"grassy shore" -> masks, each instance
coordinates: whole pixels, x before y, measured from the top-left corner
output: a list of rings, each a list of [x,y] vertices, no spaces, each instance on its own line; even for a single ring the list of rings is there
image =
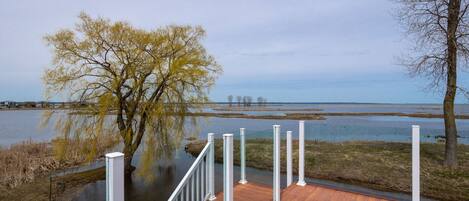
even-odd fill
[[[94,142],[97,146],[92,146],[90,140],[66,140],[54,139],[51,143],[41,142],[25,141],[21,143],[12,145],[8,148],[4,149],[0,149],[0,185],[12,189],[24,183],[31,183],[38,177],[49,175],[51,171],[82,165],[87,162],[93,161],[104,154],[106,150],[113,147],[119,141],[113,136],[106,136],[98,139]],[[89,155],[90,151],[96,153],[96,155]]]
[[[263,119],[286,120],[322,120],[326,119],[326,116],[393,116],[404,117],[427,118],[443,118],[443,114],[418,113],[406,113],[384,112],[369,113],[355,112],[342,112],[326,113],[322,112],[314,113],[286,113],[283,115],[253,115],[241,113],[234,113],[212,112],[197,112],[193,113],[188,113],[187,116],[213,117],[226,118],[233,118],[256,119]],[[455,115],[456,119],[469,119],[469,115]],[[250,111],[249,109],[245,111]]]
[[[10,200],[33,201],[49,201],[49,195],[53,201],[67,201],[72,199],[80,190],[83,185],[105,179],[105,168],[101,168],[79,173],[70,174],[59,177],[53,177],[52,182],[50,182],[49,177],[43,176],[35,179],[34,181],[20,185],[12,189],[5,186],[0,186],[0,200],[10,201]]]
[[[195,113],[188,113],[187,116],[192,116],[209,117],[230,118],[235,118],[252,119],[281,120],[322,120],[326,119],[321,115],[317,114],[308,114],[294,113],[282,115],[252,115],[240,113],[223,113],[203,112],[199,112]]]
[[[325,120],[329,116],[391,116],[404,117],[427,118],[436,118],[443,119],[443,114],[429,113],[413,113],[391,112],[317,112],[321,109],[308,108],[302,109],[290,109],[268,108],[239,108],[225,109],[216,108],[212,110],[219,111],[231,111],[229,112],[190,112],[186,113],[186,116],[204,117],[233,118],[255,119],[276,120]],[[271,111],[286,112],[282,115],[269,115],[255,114],[257,115],[242,113],[243,112],[255,112],[257,111]],[[79,114],[83,115],[88,114],[96,114],[95,112],[85,111],[75,111],[68,113],[73,115]],[[458,114],[454,116],[457,119],[469,119],[469,115],[463,114]],[[108,114],[115,114],[115,111],[109,111]],[[301,112],[293,112],[295,111],[303,111]]]
[[[308,141],[305,144],[305,176],[312,178],[317,178],[364,186],[379,190],[411,193],[411,145],[407,143],[375,142],[352,142],[336,143]],[[444,154],[444,145],[422,143],[421,148],[421,191],[424,196],[441,200],[449,200],[454,201],[469,200],[469,146],[465,145],[458,146],[459,168],[450,170],[442,166]],[[246,166],[262,169],[272,170],[272,140],[255,139],[246,141]],[[196,157],[201,150],[205,142],[196,141],[187,145],[187,151]],[[217,139],[216,144],[216,162],[222,162],[223,142]],[[239,165],[239,141],[234,141],[234,163]],[[282,141],[281,154],[282,173],[286,170],[285,157],[285,142]],[[294,175],[297,169],[298,159],[298,152],[294,149],[293,156]],[[293,141],[293,147],[298,147],[298,141]]]
[[[258,106],[242,107],[238,106],[228,107],[224,106],[226,107],[213,107],[211,108],[215,111],[279,111],[277,112],[286,111],[303,111],[301,112],[310,111],[322,111],[322,109],[314,108],[280,108],[270,107]]]
[[[107,150],[115,146],[119,142],[116,136],[104,135],[92,141],[88,140],[67,140],[55,139],[51,142],[34,142],[30,140],[17,144],[12,145],[8,148],[0,149],[0,200],[27,200],[29,199],[12,199],[16,196],[32,197],[29,200],[35,200],[36,194],[43,194],[47,189],[47,196],[49,192],[49,183],[48,176],[54,171],[82,165],[102,157]],[[75,184],[90,180],[95,180],[95,176],[92,172],[90,175],[82,174],[79,179],[72,176],[64,176],[63,178],[67,179],[71,178],[71,182]],[[67,185],[65,190],[68,190],[75,185]],[[73,182],[78,179],[81,182]],[[96,153],[92,155],[86,153]],[[55,192],[60,194],[61,192]]]
[[[321,113],[288,113],[285,115],[292,115],[299,116],[303,115],[307,116],[312,115],[333,116],[395,116],[406,117],[427,118],[443,118],[443,114],[421,113],[412,113],[390,112],[323,112]],[[455,115],[456,120],[457,119],[469,119],[469,115]]]

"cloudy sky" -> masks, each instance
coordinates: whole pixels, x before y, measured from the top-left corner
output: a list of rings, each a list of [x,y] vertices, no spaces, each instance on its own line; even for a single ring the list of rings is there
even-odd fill
[[[404,67],[397,65],[396,57],[402,55],[408,47],[409,40],[404,40],[403,31],[394,17],[395,6],[390,0],[278,1],[268,0],[264,1],[248,0],[227,1],[203,0],[140,1],[94,0],[75,1],[51,0],[32,1],[16,0],[1,0],[0,5],[0,100],[41,100],[43,96],[43,85],[40,78],[43,72],[51,63],[51,52],[42,39],[44,35],[53,33],[62,28],[72,28],[77,21],[78,14],[83,11],[94,17],[100,16],[114,20],[125,20],[138,27],[148,29],[170,24],[180,24],[201,25],[207,30],[207,36],[204,42],[208,50],[224,68],[224,72],[209,96],[216,101],[225,101],[228,95],[245,95],[267,97],[269,101],[338,102],[428,103],[439,103],[442,99],[441,93],[425,90],[426,79],[412,79],[408,76]],[[469,86],[469,73],[463,73],[459,78]],[[464,103],[468,101],[459,97],[458,102]]]

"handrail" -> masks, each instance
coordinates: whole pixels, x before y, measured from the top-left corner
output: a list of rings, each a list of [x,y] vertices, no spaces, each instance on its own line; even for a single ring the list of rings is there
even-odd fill
[[[208,188],[208,184],[211,180],[209,174],[209,168],[213,163],[209,159],[209,152],[214,151],[212,146],[213,142],[209,140],[202,151],[194,162],[189,169],[181,181],[171,195],[168,201],[185,200],[189,201],[194,200],[206,200],[210,198],[212,192]]]

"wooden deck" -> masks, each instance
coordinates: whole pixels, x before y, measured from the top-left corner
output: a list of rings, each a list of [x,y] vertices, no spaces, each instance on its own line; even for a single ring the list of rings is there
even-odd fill
[[[355,193],[342,191],[315,185],[307,185],[303,187],[293,184],[287,188],[282,190],[281,195],[281,200],[284,201],[352,201],[387,201],[386,199]],[[272,188],[262,185],[250,183],[245,184],[239,184],[234,187],[234,201],[272,201]],[[223,201],[223,192],[217,194],[217,201]]]

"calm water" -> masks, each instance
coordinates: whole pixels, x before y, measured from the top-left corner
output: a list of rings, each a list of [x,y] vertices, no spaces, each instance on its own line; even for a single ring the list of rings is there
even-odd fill
[[[48,141],[55,136],[54,125],[52,124],[47,125],[45,128],[41,128],[40,124],[42,115],[43,112],[38,110],[20,110],[16,111],[0,111],[0,146],[5,147],[11,144],[18,143],[25,140],[31,139],[35,141]]]
[[[443,112],[442,106],[437,104],[350,104],[344,103],[330,104],[283,104],[275,105],[275,108],[283,109],[286,111],[273,111],[251,112],[243,112],[249,114],[279,115],[287,112],[296,113],[310,113],[333,112],[390,112],[413,113],[421,113],[442,114]],[[469,114],[469,104],[459,104],[455,106],[455,114]],[[298,111],[298,109],[304,109],[303,108],[314,109],[318,109],[321,111]],[[297,111],[288,111],[288,109],[293,109]],[[240,113],[237,111],[233,111],[233,113]],[[206,109],[210,112],[214,110]],[[222,111],[225,112],[230,112],[228,111]]]
[[[421,140],[427,142],[435,142],[435,136],[444,135],[443,119],[433,119],[402,117],[376,116],[352,117],[348,116],[340,117],[335,116],[319,121],[306,121],[306,139],[327,141],[372,140],[410,142],[411,138],[411,125],[416,124],[420,125],[422,135]],[[158,160],[152,170],[156,179],[149,182],[134,174],[131,184],[126,182],[126,200],[166,200],[188,169],[195,158],[187,154],[181,148],[171,157]],[[198,126],[193,128],[188,122],[186,129],[204,139],[208,132],[215,132],[218,138],[224,133],[238,133],[240,127],[246,128],[247,138],[270,138],[272,134],[272,125],[277,124],[281,125],[282,135],[288,130],[293,131],[293,136],[297,138],[298,121],[286,120],[263,120],[216,118],[200,118]],[[42,111],[34,110],[30,111],[0,111],[0,145],[4,147],[29,139],[40,141],[47,141],[55,136],[54,125],[51,124],[40,130],[38,126],[41,119]],[[330,104],[310,105],[298,104],[278,107],[299,108],[319,108],[326,112],[399,112],[412,113],[416,112],[433,113],[441,113],[441,105],[393,105],[371,104]],[[75,200],[105,200],[105,181],[99,182],[87,185],[83,192]],[[271,173],[253,169],[248,169],[247,174],[249,180],[270,185],[271,181]],[[458,120],[457,124],[460,143],[469,144],[469,120]],[[216,172],[217,191],[222,189],[222,180],[221,165],[217,165]],[[469,114],[469,105],[458,105],[457,114]],[[135,165],[139,165],[139,154],[137,154],[133,161]],[[269,112],[275,115],[279,112]],[[259,112],[252,112],[252,114],[259,114]],[[235,180],[239,176],[235,174]]]

